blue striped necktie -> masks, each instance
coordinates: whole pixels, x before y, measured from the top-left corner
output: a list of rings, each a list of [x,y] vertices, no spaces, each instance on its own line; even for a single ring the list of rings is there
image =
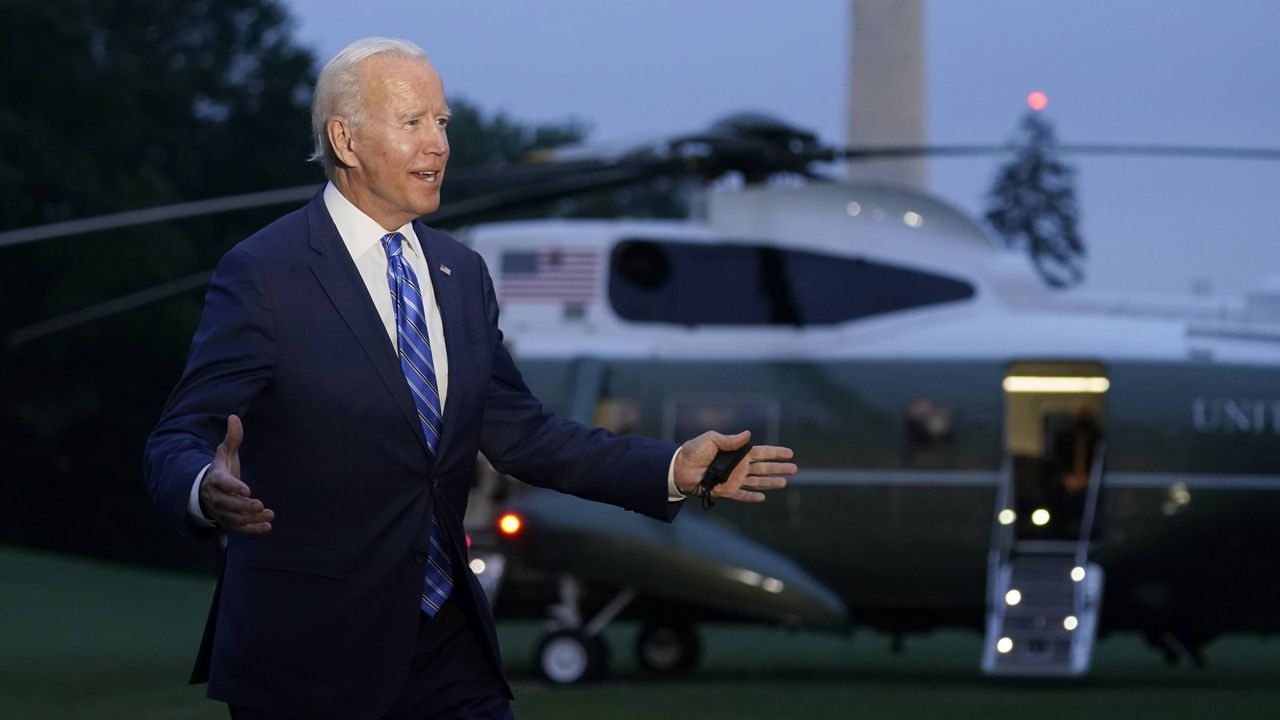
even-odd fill
[[[385,235],[381,241],[388,258],[388,276],[397,328],[398,351],[401,365],[413,397],[419,420],[429,448],[434,456],[439,442],[442,416],[438,389],[426,327],[422,296],[417,278],[403,252],[404,236],[396,232]],[[437,519],[433,513],[426,572],[421,599],[422,610],[429,616],[434,617],[449,595],[453,587],[451,562],[442,545],[442,536]]]

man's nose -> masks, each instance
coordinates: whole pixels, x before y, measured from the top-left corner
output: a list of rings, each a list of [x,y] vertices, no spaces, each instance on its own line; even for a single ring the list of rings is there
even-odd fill
[[[423,152],[427,154],[443,155],[449,152],[449,144],[445,128],[437,126],[429,135],[428,140],[424,143]]]

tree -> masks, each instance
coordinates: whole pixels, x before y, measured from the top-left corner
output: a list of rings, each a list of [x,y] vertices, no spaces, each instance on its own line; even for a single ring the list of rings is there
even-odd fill
[[[1016,157],[1001,168],[996,184],[988,195],[989,207],[986,218],[1010,247],[1024,247],[1028,250],[1034,266],[1048,285],[1059,290],[1073,286],[1083,281],[1086,249],[1077,228],[1078,206],[1074,191],[1074,169],[1057,159],[1055,138],[1052,126],[1036,112],[1031,112],[1022,121]]]
[[[0,157],[0,226],[7,229],[200,198],[320,181],[319,169],[307,165],[310,90],[315,64],[310,53],[293,42],[289,18],[278,0],[8,0],[0,5],[0,130],[9,141]],[[195,292],[26,344],[0,349],[0,448],[6,460],[0,539],[113,556],[165,562],[189,557],[179,543],[167,542],[140,480],[141,444],[179,370],[201,303]],[[21,326],[210,267],[233,242],[265,223],[275,208],[58,239],[0,250],[0,338]]]
[[[562,122],[532,125],[522,123],[501,112],[487,116],[479,106],[464,98],[450,98],[449,105],[452,114],[448,128],[450,143],[450,167],[492,167],[525,161],[531,153],[581,142],[585,139],[589,130],[585,123],[573,118]]]
[[[310,53],[292,43],[288,16],[276,0],[209,0],[175,3],[164,0],[13,0],[0,5],[0,132],[12,140],[0,160],[0,219],[9,228],[317,180],[320,173],[299,162],[310,151],[308,138],[296,130],[307,123],[313,63]],[[206,266],[226,249],[225,239],[253,226],[257,218],[217,217],[175,226],[150,226],[112,233],[110,237],[78,238],[8,251],[2,277],[5,291],[19,291],[29,302],[5,305],[0,325],[9,326],[76,306],[85,298],[102,298]]]

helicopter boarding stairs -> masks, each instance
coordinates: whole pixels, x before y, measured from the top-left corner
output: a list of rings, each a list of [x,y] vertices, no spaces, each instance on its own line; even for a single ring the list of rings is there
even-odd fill
[[[1012,463],[1006,463],[998,490],[997,511],[989,560],[986,634],[982,662],[982,672],[992,675],[1046,677],[1080,676],[1088,671],[1092,658],[1103,587],[1103,570],[1089,560],[1102,474],[1104,450],[1093,457],[1078,538],[1061,540],[1019,538],[1014,516]]]

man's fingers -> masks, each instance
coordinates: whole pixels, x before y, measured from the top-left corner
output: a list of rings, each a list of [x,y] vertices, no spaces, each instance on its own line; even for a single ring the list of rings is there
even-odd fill
[[[787,486],[787,481],[784,477],[768,476],[747,476],[739,486],[748,490],[771,490],[782,489]]]
[[[206,476],[206,482],[201,491],[201,497],[211,509],[221,509],[229,512],[250,513],[261,512],[264,508],[263,502],[251,496],[250,488],[242,482],[224,473],[215,473],[211,470]]]
[[[798,467],[790,461],[794,454],[790,448],[775,446],[757,446],[752,448],[734,468],[727,481],[710,490],[713,497],[756,503],[765,500],[764,491],[785,488],[787,483],[784,476],[795,475]],[[686,493],[691,493],[718,451],[731,451],[743,447],[751,438],[750,430],[731,435],[709,431],[687,442],[676,460],[676,484]]]
[[[275,514],[269,510],[270,515],[265,514],[254,518],[230,518],[224,523],[218,523],[224,528],[234,533],[243,533],[249,536],[258,536],[262,534],[271,532],[271,520],[275,520]]]
[[[250,488],[224,468],[213,467],[206,474],[200,491],[201,505],[207,516],[224,528],[231,531],[252,534],[262,534],[270,531],[275,515],[273,511],[265,507],[262,501],[251,496]]]
[[[245,534],[265,534],[270,532],[272,528],[270,522],[257,522],[244,525],[234,526],[228,526],[233,531]]]
[[[741,487],[730,489],[724,489],[722,485],[721,487],[712,492],[713,497],[719,497],[736,501],[741,502],[757,503],[765,501],[766,497],[762,492]]]
[[[227,431],[224,439],[219,448],[229,454],[235,454],[243,440],[244,433],[242,423],[240,419],[237,415],[232,414],[228,416],[227,423]]]
[[[743,431],[737,434],[727,436],[720,433],[714,432],[709,433],[712,441],[718,450],[735,450],[741,447],[749,441],[751,435],[750,431]]]
[[[797,466],[793,463],[771,462],[752,462],[747,469],[747,474],[751,476],[775,476],[794,475],[798,470]]]
[[[227,472],[216,468],[211,468],[206,474],[205,485],[210,492],[231,496],[247,497],[251,496],[250,488],[239,479]]]
[[[255,513],[228,513],[225,517],[227,522],[222,524],[237,526],[242,526],[247,524],[262,523],[271,523],[275,518],[275,513],[267,508]]]
[[[251,532],[269,531],[271,522],[275,519],[274,511],[264,508],[254,512],[247,512],[239,510],[221,509],[214,510],[210,508],[211,519],[224,528],[233,531],[244,532],[246,528],[252,528]]]
[[[227,432],[223,440],[219,445],[214,456],[212,464],[214,468],[225,472],[238,478],[240,474],[240,464],[238,451],[244,436],[244,430],[240,418],[234,414],[227,417]]]
[[[265,507],[260,500],[221,493],[212,493],[205,499],[209,510],[232,514],[255,515],[264,511]]]
[[[716,488],[712,494],[736,500],[743,499],[744,495],[749,497],[750,501],[761,501],[765,499],[764,492],[786,488],[787,482],[784,477],[764,476],[746,476],[739,482],[729,482]]]
[[[752,448],[747,457],[751,462],[780,461],[790,460],[794,456],[794,452],[790,448],[778,446],[759,445]]]

